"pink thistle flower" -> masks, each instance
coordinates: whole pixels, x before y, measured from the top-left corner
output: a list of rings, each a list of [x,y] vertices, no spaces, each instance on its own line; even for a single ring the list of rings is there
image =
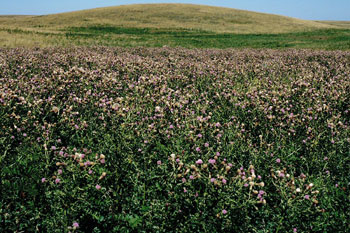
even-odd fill
[[[200,164],[198,165],[203,164],[203,161],[200,159],[198,159],[196,162],[196,164]]]
[[[209,159],[208,162],[213,165],[217,162],[216,161],[215,159]]]
[[[79,228],[79,224],[76,222],[73,223],[73,228]]]

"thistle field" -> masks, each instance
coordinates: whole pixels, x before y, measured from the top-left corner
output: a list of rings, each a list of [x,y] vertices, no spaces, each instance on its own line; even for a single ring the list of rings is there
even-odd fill
[[[93,47],[92,48],[0,49],[0,232],[350,232],[350,51],[340,51],[229,49],[139,48],[123,48]]]

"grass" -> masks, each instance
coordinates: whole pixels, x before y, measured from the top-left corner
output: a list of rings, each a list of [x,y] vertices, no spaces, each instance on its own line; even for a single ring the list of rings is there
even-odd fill
[[[97,45],[131,47],[135,46],[156,47],[169,46],[174,47],[178,46],[190,48],[307,48],[332,50],[337,49],[346,50],[350,48],[349,41],[350,28],[348,22],[314,21],[302,20],[276,15],[258,13],[226,8],[184,4],[143,4],[139,5],[131,5],[94,9],[60,14],[37,16],[0,16],[0,47],[11,47],[92,46]]]
[[[216,33],[202,30],[155,28],[139,28],[117,27],[106,25],[95,25],[87,27],[69,27],[56,32],[42,32],[19,29],[8,29],[4,28],[0,29],[0,33],[4,35],[0,41],[5,47],[13,47],[24,46],[33,47],[37,46],[41,47],[50,46],[93,46],[98,45],[128,47],[140,46],[149,47],[160,47],[164,46],[175,47],[198,48],[303,48],[333,50],[345,50],[350,49],[350,29],[325,29],[314,31],[286,33],[280,34],[248,34]]]

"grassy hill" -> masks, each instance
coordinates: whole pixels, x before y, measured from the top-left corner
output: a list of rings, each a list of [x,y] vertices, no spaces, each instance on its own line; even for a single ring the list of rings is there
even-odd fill
[[[276,15],[227,8],[186,4],[138,4],[101,8],[57,14],[38,16],[0,16],[0,47],[35,46],[99,45],[120,46],[161,46],[206,47],[267,47],[271,48],[278,47],[309,47],[335,49],[346,49],[350,47],[349,36],[349,22],[311,21]],[[323,43],[312,43],[316,38],[321,38]],[[336,40],[332,42],[333,46],[329,46],[329,39]],[[327,34],[333,34],[330,39]]]

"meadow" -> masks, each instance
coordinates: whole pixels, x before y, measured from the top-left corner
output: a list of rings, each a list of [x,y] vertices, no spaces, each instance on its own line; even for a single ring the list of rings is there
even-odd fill
[[[10,48],[25,47],[33,48],[40,47],[65,47],[78,46],[91,47],[95,46],[124,47],[160,47],[164,46],[173,47],[198,48],[269,48],[284,49],[289,48],[333,50],[350,50],[350,23],[339,21],[318,21],[304,20],[282,16],[227,8],[185,4],[138,4],[94,9],[50,15],[28,16],[0,16],[0,47],[6,47]]]
[[[350,232],[350,51],[339,51],[248,49],[125,48],[95,47],[48,48],[0,48],[0,232]],[[88,36],[91,31],[96,35],[100,28],[72,27],[71,32]],[[106,28],[107,32],[140,33],[140,29]]]

